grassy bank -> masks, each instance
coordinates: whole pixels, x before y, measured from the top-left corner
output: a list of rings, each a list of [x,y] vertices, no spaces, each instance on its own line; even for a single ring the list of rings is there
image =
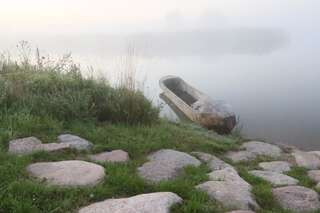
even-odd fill
[[[143,193],[161,191],[170,191],[178,193],[185,201],[184,205],[176,207],[176,212],[212,212],[221,209],[216,203],[209,201],[208,197],[203,193],[196,191],[193,186],[207,179],[206,173],[208,169],[204,166],[199,168],[187,168],[184,174],[179,179],[155,185],[148,184],[136,175],[136,167],[142,164],[149,153],[163,148],[171,148],[189,152],[196,150],[214,153],[221,153],[233,147],[233,141],[230,137],[227,142],[216,140],[203,136],[191,128],[172,124],[164,121],[149,127],[143,126],[134,127],[122,124],[99,124],[88,122],[69,122],[65,124],[59,121],[42,120],[35,118],[29,120],[21,119],[14,120],[14,129],[7,129],[1,134],[0,169],[0,212],[71,212],[82,206],[92,202],[114,197],[124,197]],[[12,138],[8,132],[14,133],[15,136],[26,136],[33,135],[46,142],[53,142],[57,135],[63,132],[73,133],[92,141],[95,145],[94,152],[117,149],[127,150],[131,159],[129,163],[120,165],[112,164],[104,164],[107,175],[103,183],[93,188],[61,189],[54,187],[48,187],[31,179],[25,172],[25,167],[32,162],[53,161],[72,159],[85,159],[85,153],[80,153],[73,151],[68,151],[56,153],[38,153],[24,157],[17,157],[6,154],[6,148],[8,141]]]
[[[35,213],[39,212],[54,213],[76,212],[78,208],[92,203],[110,198],[126,197],[144,193],[163,191],[170,191],[176,193],[184,199],[183,203],[174,207],[171,212],[180,213],[202,213],[225,212],[222,206],[208,197],[205,193],[195,190],[194,186],[208,180],[209,169],[204,165],[198,168],[192,167],[186,168],[183,174],[175,180],[152,184],[146,182],[137,175],[136,168],[146,161],[146,156],[152,152],[161,149],[168,148],[186,152],[199,151],[210,153],[222,158],[222,153],[238,147],[242,139],[235,136],[219,136],[195,126],[171,123],[158,117],[159,109],[146,99],[142,92],[125,86],[112,87],[106,80],[99,80],[82,76],[79,66],[63,61],[48,63],[39,56],[34,64],[27,58],[18,62],[14,62],[7,59],[1,62],[0,71],[0,213],[7,213]],[[124,164],[115,164],[109,163],[103,164],[107,175],[103,182],[94,187],[82,188],[62,188],[50,186],[37,182],[27,175],[25,169],[27,165],[36,162],[55,161],[73,159],[86,159],[87,152],[67,151],[52,153],[37,152],[31,155],[18,157],[13,155],[7,154],[8,142],[12,139],[23,137],[34,136],[40,139],[45,143],[55,142],[58,135],[63,133],[71,133],[84,138],[94,143],[94,149],[89,153],[96,153],[109,150],[122,149],[129,153],[131,160]],[[251,177],[247,172],[249,168],[254,168],[259,162],[255,162],[251,165],[235,165],[243,177],[253,185],[253,191],[259,204],[262,208],[261,212],[286,212],[279,207],[272,197],[270,185],[258,178]],[[303,177],[305,171],[297,168],[291,172],[293,177]],[[315,186],[308,178],[301,178],[302,182],[310,187]]]
[[[19,62],[7,60],[0,63],[0,113],[5,114],[15,112],[23,112],[33,115],[55,119],[62,121],[83,120],[92,120],[127,123],[130,124],[150,124],[156,122],[158,119],[159,108],[152,106],[151,102],[145,98],[141,91],[127,88],[125,84],[117,87],[113,87],[104,79],[85,78],[82,74],[80,69],[77,65],[65,58],[61,60],[52,62],[45,62],[40,57],[34,65],[29,58]]]
[[[25,55],[20,61],[12,61],[8,58],[1,60],[0,72],[0,212],[6,213],[11,212],[73,212],[78,208],[92,202],[114,197],[124,197],[143,193],[161,191],[170,191],[175,192],[185,199],[185,203],[174,208],[174,212],[208,212],[217,211],[222,208],[214,202],[208,200],[208,196],[195,190],[193,186],[207,179],[206,173],[208,169],[204,166],[199,168],[187,168],[184,174],[179,179],[155,185],[148,184],[136,175],[136,168],[144,162],[148,154],[159,149],[170,148],[188,152],[196,150],[217,153],[222,153],[234,146],[234,137],[213,139],[200,130],[196,130],[192,127],[181,126],[159,119],[159,108],[155,106],[143,95],[142,91],[136,90],[132,83],[127,87],[122,74],[121,84],[114,87],[106,80],[84,77],[79,67],[66,58],[56,61],[48,61],[38,55],[34,60]],[[72,133],[87,139],[95,145],[92,153],[109,150],[122,149],[129,153],[131,160],[128,164],[105,164],[107,176],[103,182],[97,186],[92,188],[63,189],[55,187],[49,187],[35,181],[26,174],[25,167],[29,164],[35,162],[64,160],[71,159],[86,159],[85,152],[68,151],[55,153],[47,153],[39,152],[28,156],[18,157],[7,154],[8,143],[11,139],[32,136],[39,137],[44,143],[56,141],[56,137],[62,133]]]

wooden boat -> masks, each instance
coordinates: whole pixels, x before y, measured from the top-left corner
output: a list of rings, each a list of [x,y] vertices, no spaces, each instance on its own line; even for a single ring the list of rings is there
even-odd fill
[[[160,96],[173,110],[179,117],[187,118],[191,121],[197,123],[206,128],[211,129],[215,131],[220,134],[226,134],[230,133],[236,124],[236,116],[232,111],[230,105],[224,103],[220,101],[212,101],[209,97],[198,90],[187,84],[184,80],[179,77],[173,76],[165,76],[159,80],[160,87],[163,91]]]

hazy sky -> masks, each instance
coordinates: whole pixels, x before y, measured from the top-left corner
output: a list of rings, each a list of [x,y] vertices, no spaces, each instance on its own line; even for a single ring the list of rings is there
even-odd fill
[[[169,57],[169,52],[173,55],[183,53],[187,55],[194,54],[203,54],[216,55],[222,53],[250,53],[257,54],[270,52],[289,44],[295,47],[316,46],[320,48],[320,42],[317,41],[320,35],[320,0],[225,0],[221,1],[209,0],[199,0],[195,1],[187,0],[87,0],[9,0],[0,0],[0,49],[11,49],[19,40],[29,40],[33,45],[45,48],[53,48],[63,44],[64,52],[70,51],[74,52],[80,49],[90,52],[90,46],[102,45],[101,48],[105,53],[108,49],[112,54],[116,54],[127,35],[138,45],[142,43],[152,43],[152,51]],[[106,39],[106,35],[113,36]],[[95,47],[93,52],[98,52]]]
[[[148,31],[171,30],[178,30],[182,28],[215,27],[231,27],[235,26],[258,27],[289,28],[297,25],[306,28],[319,27],[320,15],[319,11],[320,5],[320,0],[223,0],[218,1],[212,0],[129,0],[42,0],[0,0],[1,5],[0,10],[0,30],[1,34],[22,33],[50,33],[91,32],[133,32],[141,30]]]

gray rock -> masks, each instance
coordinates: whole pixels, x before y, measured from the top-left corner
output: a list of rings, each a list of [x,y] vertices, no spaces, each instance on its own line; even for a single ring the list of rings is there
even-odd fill
[[[257,209],[260,207],[258,205],[252,196],[252,195],[249,188],[245,185],[240,184],[240,186],[237,182],[219,181],[209,181],[204,183],[197,186],[195,187],[198,189],[207,193],[208,193],[209,197],[219,202],[226,208],[230,209],[253,210]]]
[[[213,156],[213,155],[207,153],[201,152],[191,152],[191,154],[195,156],[202,161],[206,163],[210,162]]]
[[[233,168],[227,167],[229,168],[227,168],[220,170],[214,171],[208,174],[209,178],[209,180],[216,181],[225,181],[230,182],[241,185],[247,186],[250,191],[251,187],[245,180],[244,180],[238,175],[237,171]]]
[[[223,169],[228,167],[232,167],[231,168],[233,167],[220,159],[213,155],[201,152],[192,152],[191,154],[195,155],[198,158],[202,161],[206,163],[207,163],[209,168],[214,171],[214,170],[218,170]]]
[[[314,181],[318,183],[320,182],[320,170],[311,170],[309,171],[308,172],[308,176]]]
[[[253,197],[251,193],[251,185],[241,178],[236,170],[232,166],[228,165],[228,166],[222,169],[214,171],[208,174],[210,181],[204,183],[197,186],[197,189],[207,192],[210,197],[215,200],[221,202],[224,207],[231,209],[239,209],[243,210],[258,209],[259,207]]]
[[[149,161],[145,163],[140,167],[138,169],[138,174],[143,178],[149,181],[153,182],[157,182],[174,178],[178,176],[185,166],[198,166],[202,163],[198,159],[186,153],[168,149],[164,149],[156,152],[152,154],[148,157]]]
[[[286,175],[274,172],[268,171],[253,170],[253,171],[248,172],[253,175],[261,178],[269,182],[274,186],[279,186],[294,185],[298,184],[299,181],[296,179]]]
[[[296,212],[307,212],[317,210],[320,208],[319,196],[318,195],[315,191],[305,187],[299,186],[285,186],[287,187],[282,187],[273,189],[273,194],[275,198],[284,209],[288,209],[293,211]]]
[[[24,155],[31,154],[35,152],[42,151],[52,152],[66,149],[71,147],[67,144],[60,144],[54,143],[42,144],[42,142],[38,139],[34,137],[26,137],[28,138],[23,138],[10,141],[9,144],[9,148],[8,152],[13,154]]]
[[[256,141],[245,142],[241,147],[248,151],[248,152],[256,154],[258,156],[266,156],[276,158],[281,156],[282,151],[278,146],[262,142]]]
[[[290,171],[291,169],[291,164],[285,161],[273,161],[271,162],[263,162],[259,163],[259,168],[260,166],[263,170],[270,171],[280,173],[284,173]]]
[[[65,186],[70,186],[74,187],[79,186],[92,186],[97,184],[103,179],[105,175],[104,168],[101,166],[96,164],[83,161],[73,160],[68,161],[50,162],[45,162],[35,163],[28,166],[27,170],[30,175],[35,177],[41,180],[43,180],[50,185]]]
[[[247,161],[252,160],[259,156],[265,156],[275,158],[281,157],[282,151],[278,146],[262,142],[256,141],[245,142],[240,148],[243,150],[237,151],[231,151],[226,154],[226,156],[234,162],[236,162]]]
[[[66,149],[71,148],[69,144],[65,144],[53,143],[49,143],[47,144],[42,144],[39,146],[39,150],[43,151],[52,152]]]
[[[240,210],[236,210],[234,211],[230,211],[226,213],[256,213],[252,211]]]
[[[79,150],[86,150],[90,149],[93,145],[92,143],[78,136],[73,135],[69,134],[63,134],[59,136],[58,135],[58,139],[59,143],[65,143],[70,145],[70,147]]]
[[[230,159],[234,162],[237,163],[243,161],[248,161],[252,160],[256,158],[256,154],[246,151],[229,151],[226,155],[226,157]]]
[[[38,147],[43,143],[40,140],[34,137],[28,137],[26,138],[16,139],[9,142],[9,153],[16,154],[29,154],[33,152],[37,151]]]
[[[170,213],[170,207],[175,204],[182,202],[182,199],[177,195],[173,193],[169,192],[159,192],[157,193],[143,194],[127,198],[115,199],[108,199],[104,201],[92,204],[79,210],[79,213]]]
[[[303,167],[305,168],[314,170],[320,168],[320,159],[316,154],[307,152],[300,151],[296,150],[292,155],[294,158],[295,162],[298,166]]]
[[[93,155],[89,155],[89,158],[92,160],[103,163],[106,162],[126,162],[129,160],[129,156],[128,153],[122,150],[116,150],[109,152],[105,152]]]
[[[320,158],[320,151],[309,151],[308,153],[314,154],[318,157]]]

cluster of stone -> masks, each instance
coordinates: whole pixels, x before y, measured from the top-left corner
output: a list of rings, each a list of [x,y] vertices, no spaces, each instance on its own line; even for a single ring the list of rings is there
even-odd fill
[[[241,178],[238,173],[231,165],[226,163],[215,156],[206,153],[194,152],[193,154],[208,165],[208,167],[213,171],[208,174],[209,178],[209,181],[199,184],[196,188],[207,193],[212,199],[220,202],[224,207],[228,209],[249,210],[255,210],[260,209],[254,198],[251,192],[251,185]]]
[[[67,160],[69,161],[47,162],[34,163],[26,167],[26,169],[29,175],[44,182],[49,185],[64,187],[94,186],[103,180],[105,176],[105,168],[97,164],[80,160]],[[35,137],[31,137],[16,139],[9,142],[9,147],[8,152],[17,155],[26,155],[41,151],[50,152],[55,152],[67,149],[75,149],[80,151],[92,149],[93,144],[87,140],[75,135],[67,134],[58,136],[58,143],[43,143]],[[122,150],[116,150],[109,152],[105,152],[94,155],[88,155],[88,158],[94,161],[105,163],[106,162],[125,162],[129,160],[128,153]]]
[[[135,212],[141,212],[169,213],[172,206],[182,202],[182,198],[171,192],[156,192],[158,193],[142,194],[127,198],[113,199],[108,199],[101,202],[94,203],[79,210],[79,213],[95,213],[99,212],[104,213],[112,213],[116,212],[120,213]],[[198,166],[202,163],[194,157],[186,153],[168,149],[163,149],[151,154],[147,159],[150,160],[137,169],[140,176],[146,180],[154,183],[175,178],[182,172],[184,167],[189,166]],[[128,156],[122,151],[117,150],[112,152],[103,153],[89,156],[92,160],[105,162],[107,160],[111,162],[115,160],[122,161],[126,161]]]
[[[200,152],[194,152],[190,154],[170,149],[163,149],[150,154],[144,164],[137,168],[137,172],[140,177],[151,183],[171,180],[179,176],[186,166],[198,167],[204,162],[211,171],[208,175],[209,180],[196,186],[198,190],[206,192],[212,200],[220,202],[226,209],[233,210],[227,213],[252,213],[260,208],[251,192],[252,186],[241,177],[233,166],[211,154]],[[271,183],[273,195],[282,208],[297,212],[308,212],[320,209],[319,195],[315,190],[298,185],[300,181],[287,175],[293,165],[306,168],[309,176],[316,184],[316,188],[320,188],[320,152],[305,152],[298,150],[293,150],[290,154],[290,159],[280,160],[284,155],[282,149],[275,145],[257,141],[251,141],[243,144],[239,150],[226,153],[225,157],[236,163],[243,161],[249,161],[261,156],[272,158],[277,161],[259,162],[259,169],[248,171],[252,175]],[[105,168],[96,163],[122,163],[129,161],[129,154],[121,149],[111,151],[87,155],[88,159],[94,163],[81,160],[72,160],[53,162],[40,162],[29,165],[26,169],[31,176],[44,182],[49,185],[53,185],[61,187],[73,187],[94,186],[100,183],[105,177]],[[142,212],[169,213],[172,206],[183,201],[179,196],[171,192],[156,192],[158,193],[142,194],[127,198],[113,199],[108,199],[79,209],[79,213],[111,213]],[[58,137],[58,143],[49,143],[45,144],[35,137],[31,137],[13,140],[9,142],[9,153],[21,155],[31,154],[40,151],[52,152],[67,149],[75,149],[80,151],[92,149],[93,143],[75,135],[65,134]]]
[[[8,152],[12,154],[23,155],[31,154],[35,152],[41,151],[45,151],[49,152],[58,151],[70,148],[69,144],[52,143],[44,144],[38,139],[35,137],[28,137],[26,138],[16,139],[9,142],[9,148]]]
[[[317,187],[320,186],[320,164],[320,152],[305,152],[298,150],[294,150],[290,155],[293,162],[281,161],[262,162],[258,164],[261,170],[255,170],[249,171],[250,174],[258,177],[270,183],[273,187],[273,196],[278,201],[282,208],[290,210],[294,212],[308,212],[318,210],[320,207],[319,196],[317,192],[311,189],[298,185],[300,181],[285,174],[291,170],[292,164],[309,169],[308,174],[311,179],[318,183]],[[282,157],[282,150],[277,146],[261,142],[252,142],[244,143],[241,147],[242,150],[233,152],[229,152],[226,156],[234,162],[247,161],[252,160],[259,156],[264,156],[278,159]]]
[[[22,155],[26,155],[41,151],[50,152],[58,151],[66,149],[88,150],[92,147],[92,143],[84,139],[74,135],[67,134],[63,134],[63,135],[58,136],[58,143],[42,143],[39,139],[35,137],[31,137],[16,139],[9,142],[9,148],[8,152],[12,154]]]
[[[273,187],[273,194],[275,198],[284,209],[288,209],[294,212],[308,212],[320,209],[319,194],[311,189],[298,185],[299,181],[296,179],[285,174],[290,171],[293,164],[308,169],[308,176],[318,184],[315,186],[320,188],[320,152],[304,152],[299,150],[293,149],[293,151],[290,155],[293,162],[281,161],[262,162],[258,164],[261,170],[255,170],[249,171],[250,174],[258,177],[270,183]],[[226,157],[236,163],[240,162],[253,160],[260,156],[269,157],[269,158],[278,159],[285,155],[278,146],[256,141],[252,141],[243,144],[238,151],[227,152]]]

